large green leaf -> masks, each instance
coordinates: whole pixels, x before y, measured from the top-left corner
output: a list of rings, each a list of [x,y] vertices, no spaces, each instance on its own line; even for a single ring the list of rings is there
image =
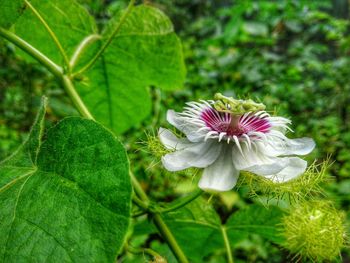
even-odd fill
[[[84,39],[97,31],[95,23],[93,19],[84,8],[73,0],[31,0],[30,2],[33,7],[40,15],[46,23],[52,32],[57,38],[66,54],[67,54],[68,59],[71,58],[75,50]],[[15,30],[16,34],[40,51],[57,64],[63,65],[63,58],[56,44],[41,21],[28,6],[26,10],[18,20],[15,25]]]
[[[196,200],[183,208],[174,212],[169,213],[165,215],[165,221],[173,233],[180,246],[183,250],[191,262],[203,262],[207,256],[216,251],[221,251],[222,256],[226,254],[225,247],[224,236],[226,233],[231,247],[249,236],[249,234],[257,234],[273,242],[278,243],[282,241],[276,228],[281,219],[283,212],[277,207],[271,206],[268,208],[258,205],[251,205],[244,209],[239,210],[230,217],[225,224],[222,224],[215,211],[212,207],[203,200]],[[140,230],[139,226],[134,230]]]
[[[23,12],[25,8],[24,0],[0,0],[0,27],[9,28],[18,18]]]
[[[49,130],[42,142],[43,128],[44,106],[43,106],[33,127],[29,138],[15,154],[0,164],[0,262],[115,262],[116,257],[123,244],[129,223],[130,215],[131,186],[129,177],[127,156],[123,147],[112,134],[96,122],[76,117],[67,118]]]
[[[185,77],[185,70],[181,44],[174,31],[170,21],[160,10],[147,6],[138,6],[133,9],[108,47],[94,66],[86,74],[85,80],[77,88],[84,101],[90,108],[95,118],[115,131],[120,133],[137,124],[150,114],[151,107],[151,100],[146,88],[151,85],[166,89],[172,89],[181,88]],[[117,27],[122,13],[118,13],[108,24],[103,36],[102,43],[111,36],[111,32]]]
[[[79,94],[92,113],[96,120],[107,126],[117,133],[122,133],[131,127],[136,126],[151,113],[151,99],[147,88],[152,85],[164,89],[172,89],[181,88],[185,77],[185,69],[181,44],[168,17],[156,8],[141,5],[134,8],[121,25],[120,21],[125,11],[120,12],[108,22],[103,33],[97,35],[96,23],[83,7],[71,0],[54,0],[50,1],[38,0],[29,1],[35,10],[28,8],[15,24],[16,34],[40,51],[50,59],[60,65],[64,65],[64,57],[61,53],[57,43],[59,42],[68,60],[73,60],[73,71],[79,71],[96,54],[98,49],[111,39],[110,43],[96,62],[84,75],[78,77],[76,82]],[[118,28],[117,34],[112,34]]]

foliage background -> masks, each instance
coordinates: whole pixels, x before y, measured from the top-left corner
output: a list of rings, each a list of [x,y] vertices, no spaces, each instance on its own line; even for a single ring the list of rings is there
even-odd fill
[[[148,190],[151,196],[160,200],[168,201],[193,188],[192,173],[173,174],[157,169],[157,160],[150,156],[149,149],[143,142],[147,140],[147,133],[151,134],[160,126],[166,126],[165,115],[167,108],[181,109],[186,101],[200,99],[209,99],[216,92],[243,98],[250,97],[264,102],[269,109],[292,119],[294,132],[291,137],[309,136],[314,138],[318,147],[308,159],[321,161],[329,157],[334,162],[329,171],[333,181],[326,185],[328,196],[334,200],[341,209],[349,212],[350,206],[350,64],[349,5],[346,0],[330,1],[323,0],[317,1],[252,1],[236,1],[222,0],[218,1],[182,0],[171,1],[159,0],[146,2],[163,10],[171,19],[183,43],[188,74],[184,88],[174,92],[161,92],[155,87],[149,87],[154,99],[153,114],[141,124],[124,134],[122,141],[126,142],[133,167],[139,177],[143,178],[143,187]],[[19,145],[29,130],[42,93],[50,95],[50,104],[48,121],[53,123],[64,116],[77,114],[64,95],[63,90],[54,83],[51,76],[39,66],[22,61],[16,56],[12,46],[0,40],[0,154],[1,160]],[[234,255],[243,262],[256,262],[269,260],[269,262],[283,262],[287,256],[287,252],[281,250],[258,236],[250,236],[236,245]],[[102,26],[110,15],[126,5],[127,1],[114,1],[80,0],[97,19]],[[217,197],[213,200],[223,220],[233,211],[249,202],[243,188],[239,194],[232,192]],[[140,244],[146,243],[164,253],[169,253],[157,237],[146,235],[133,242]],[[350,260],[350,253],[344,249],[343,262]],[[131,257],[125,254],[125,259]],[[350,219],[348,212],[348,224]]]

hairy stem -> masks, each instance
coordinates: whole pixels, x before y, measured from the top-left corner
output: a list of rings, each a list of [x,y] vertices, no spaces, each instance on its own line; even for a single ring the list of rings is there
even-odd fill
[[[0,28],[0,36],[1,36],[24,51],[35,59],[45,67],[55,76],[59,78],[61,78],[63,74],[63,69],[52,61],[38,50],[22,39],[10,31],[6,30],[7,29]]]
[[[30,8],[30,9],[43,25],[53,40],[62,56],[69,71],[70,66],[68,58],[65,51],[62,46],[60,42],[55,34],[45,20],[41,15],[29,1],[25,0],[26,5]]]
[[[121,27],[132,10],[134,6],[136,0],[130,0],[129,4],[125,12],[121,18],[118,24],[112,33],[104,43],[99,50],[91,60],[81,69],[77,72],[73,74],[73,76],[78,75],[86,71],[92,67],[97,60],[102,54],[108,46],[109,46],[113,39],[119,31]]]

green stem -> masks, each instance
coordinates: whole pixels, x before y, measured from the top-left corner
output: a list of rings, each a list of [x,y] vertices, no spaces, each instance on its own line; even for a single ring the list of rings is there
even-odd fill
[[[182,250],[179,246],[176,240],[159,213],[154,213],[153,215],[153,219],[154,223],[161,235],[165,240],[168,244],[174,255],[180,263],[187,263],[189,262],[186,257]],[[145,192],[143,190],[141,186],[135,176],[130,172],[131,179],[133,184],[135,193],[136,193],[143,202],[148,203],[149,203],[149,199]]]
[[[165,213],[176,210],[186,205],[201,195],[204,192],[200,189],[198,189],[188,195],[180,199],[179,202],[175,203],[174,205],[168,206],[162,209],[159,209],[158,213]]]
[[[225,226],[221,226],[222,235],[223,237],[226,250],[227,254],[227,258],[229,263],[234,263],[234,261],[231,248],[227,235],[226,229]]]
[[[70,67],[73,68],[81,55],[86,48],[87,47],[95,41],[101,39],[101,36],[97,34],[92,34],[83,39],[79,45],[76,49],[74,53],[71,58],[70,63]]]
[[[127,251],[133,254],[142,254],[144,253],[154,257],[155,258],[162,258],[158,253],[153,250],[148,248],[144,248],[138,249],[128,245],[126,248]]]
[[[153,213],[157,213],[161,214],[173,211],[178,209],[186,205],[201,195],[204,192],[200,189],[197,189],[197,190],[182,198],[176,203],[170,206],[165,207],[161,208],[158,206],[153,206],[149,204],[146,203],[135,196],[133,196],[133,200],[136,205],[140,207],[144,211],[140,211],[134,214],[133,213],[133,217],[137,217],[145,214],[149,212]]]
[[[35,48],[25,41],[13,33],[5,29],[1,28],[0,29],[0,36],[1,36],[24,51],[35,59],[44,66],[55,76],[59,78],[61,78],[63,73],[63,71],[61,67],[57,65],[47,57]]]
[[[176,240],[170,230],[165,223],[160,214],[154,214],[153,219],[154,223],[161,235],[165,240],[169,246],[172,251],[174,255],[180,263],[187,263],[189,262],[187,258],[182,250],[179,246]]]
[[[141,200],[135,195],[133,195],[132,198],[132,200],[134,203],[145,211],[147,212],[149,211],[149,207],[147,203]]]
[[[86,118],[94,120],[93,116],[92,115],[87,108],[84,103],[81,99],[79,95],[76,91],[74,86],[72,82],[68,76],[63,75],[62,78],[62,84],[75,106],[78,110],[81,115]]]
[[[25,0],[26,5],[29,7],[34,14],[39,20],[43,25],[53,40],[62,56],[69,71],[70,67],[70,66],[68,58],[60,42],[55,34],[45,20],[38,11],[34,8],[29,1]]]
[[[139,211],[132,214],[133,219],[134,218],[139,217],[148,213],[148,211],[144,210],[140,211]]]
[[[121,18],[118,24],[112,33],[104,43],[102,46],[92,59],[81,69],[77,72],[72,75],[75,76],[80,74],[86,71],[92,67],[97,60],[102,54],[105,50],[110,44],[115,36],[119,31],[121,27],[132,10],[134,6],[136,0],[130,0],[129,4],[125,12]]]

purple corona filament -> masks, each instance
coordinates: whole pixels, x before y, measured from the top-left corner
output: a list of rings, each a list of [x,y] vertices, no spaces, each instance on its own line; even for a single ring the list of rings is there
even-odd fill
[[[252,113],[248,113],[238,116],[225,112],[219,112],[212,108],[206,108],[201,114],[201,118],[205,123],[207,127],[216,132],[224,134],[226,136],[235,136],[239,137],[245,134],[252,132],[257,132],[266,133],[270,131],[271,125],[268,120],[263,117],[256,115]]]

